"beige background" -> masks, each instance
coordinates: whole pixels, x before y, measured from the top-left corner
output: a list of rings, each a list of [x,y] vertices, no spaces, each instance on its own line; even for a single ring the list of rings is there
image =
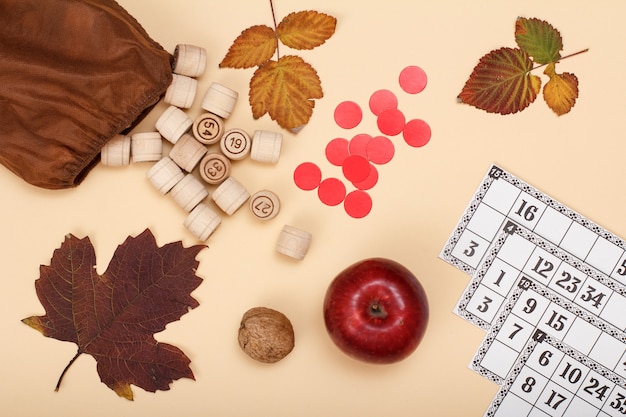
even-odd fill
[[[169,198],[161,196],[145,178],[151,163],[119,168],[98,166],[77,189],[51,192],[27,185],[1,166],[0,242],[0,335],[0,414],[7,416],[316,416],[373,416],[392,413],[397,416],[482,416],[498,388],[466,367],[485,334],[451,312],[470,278],[438,258],[438,254],[490,164],[494,162],[620,236],[626,236],[624,177],[624,111],[626,60],[625,2],[621,1],[459,1],[419,2],[392,0],[382,2],[275,0],[277,20],[293,11],[314,9],[337,17],[337,32],[326,44],[311,51],[295,52],[317,68],[326,96],[317,102],[312,120],[296,137],[286,132],[280,163],[265,166],[248,159],[234,164],[233,173],[251,192],[267,187],[279,194],[284,206],[279,216],[269,223],[256,222],[245,208],[225,220],[200,254],[198,275],[205,279],[193,295],[202,304],[156,337],[180,347],[190,356],[196,379],[174,381],[170,391],[152,394],[135,387],[135,402],[120,399],[98,380],[93,358],[82,355],[69,371],[58,394],[53,391],[58,376],[76,351],[75,345],[45,338],[19,321],[24,317],[44,313],[32,285],[67,233],[90,237],[96,249],[99,272],[103,272],[119,242],[150,227],[160,245],[181,239],[186,246],[199,243],[181,226],[186,214]],[[428,294],[431,307],[430,327],[419,349],[405,361],[391,366],[373,366],[357,362],[340,353],[325,334],[320,308],[327,285],[337,272],[355,261],[372,256],[390,257],[406,265],[419,277]],[[537,17],[551,22],[563,34],[565,54],[589,47],[589,53],[561,62],[556,69],[576,73],[580,82],[580,97],[572,113],[559,118],[549,110],[541,98],[520,114],[508,116],[491,115],[456,102],[457,95],[480,56],[499,46],[514,46],[513,27],[516,16]],[[425,119],[433,129],[432,141],[422,149],[409,148],[397,137],[395,158],[380,169],[380,180],[371,193],[375,206],[368,217],[358,220],[349,218],[341,207],[324,207],[315,194],[299,190],[292,182],[293,169],[305,160],[320,164],[325,175],[341,175],[325,162],[324,147],[334,137],[377,132],[374,118],[366,109],[370,93],[383,87],[396,92],[406,116]],[[197,44],[208,49],[208,68],[200,80],[200,98],[212,80],[238,90],[241,99],[226,126],[249,130],[279,128],[267,117],[254,121],[247,103],[247,86],[253,70],[218,69],[218,64],[240,31],[255,24],[272,25],[269,1],[123,0],[119,1],[170,52],[179,43]],[[242,312],[258,304],[274,308],[288,315],[296,330],[296,348],[285,360],[273,365],[257,364],[242,353],[235,339]],[[275,253],[274,245],[284,223],[313,232],[313,244],[302,263]],[[366,112],[362,125],[352,131],[343,131],[332,121],[333,108],[343,100],[355,100]],[[424,67],[430,80],[424,93],[413,96],[402,93],[396,81],[400,70],[409,64]],[[135,131],[150,131],[165,105],[160,104]],[[194,117],[201,111],[199,97],[188,113]]]

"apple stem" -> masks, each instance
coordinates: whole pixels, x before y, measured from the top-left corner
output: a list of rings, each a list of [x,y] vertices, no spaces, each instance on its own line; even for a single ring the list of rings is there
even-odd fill
[[[372,317],[377,318],[384,318],[388,315],[387,314],[384,308],[376,301],[370,303],[369,309],[369,313]]]

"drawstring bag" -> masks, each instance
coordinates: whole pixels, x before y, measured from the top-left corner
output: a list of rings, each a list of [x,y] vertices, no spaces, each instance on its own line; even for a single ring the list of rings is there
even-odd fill
[[[115,135],[132,129],[162,97],[171,82],[173,57],[148,35],[139,23],[113,0],[0,0],[0,163],[30,184],[47,189],[61,189],[77,186],[98,161],[101,147]]]

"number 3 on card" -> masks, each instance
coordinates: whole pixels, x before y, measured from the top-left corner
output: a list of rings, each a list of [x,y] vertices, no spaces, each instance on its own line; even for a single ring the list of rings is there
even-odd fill
[[[480,263],[489,246],[489,242],[471,231],[465,228],[452,252],[453,256],[470,266],[472,268],[476,268]]]

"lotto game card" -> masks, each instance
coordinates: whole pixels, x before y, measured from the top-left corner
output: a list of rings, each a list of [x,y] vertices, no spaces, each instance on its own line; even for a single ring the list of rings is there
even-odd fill
[[[626,284],[626,244],[623,240],[497,166],[493,165],[488,171],[456,227],[439,255],[442,259],[471,275],[482,261],[489,247],[508,220],[521,226],[571,254],[623,284]]]
[[[531,338],[541,341],[545,336],[569,346],[587,358],[598,363],[611,372],[626,378],[626,333],[600,317],[592,315],[581,306],[570,302],[548,288],[524,276],[516,286],[506,304],[501,310],[469,366],[483,376],[499,384],[505,380],[524,351],[525,347]]]
[[[626,415],[626,380],[601,364],[554,338],[538,331],[523,348],[520,355],[485,414],[486,417],[506,417],[527,416],[531,417],[552,416],[575,417],[614,417]]]
[[[502,386],[487,413],[488,416],[609,416],[626,414],[626,252],[626,242],[495,165],[489,170],[440,254],[441,258],[473,277],[455,308],[455,313],[488,332],[485,338],[469,366],[483,376]]]
[[[602,320],[622,331],[626,331],[626,287],[616,280],[599,271],[567,252],[555,246],[524,228],[508,222],[504,227],[502,232],[493,243],[456,306],[454,311],[460,316],[486,330],[490,328],[501,306],[511,298],[512,291],[524,281],[541,291],[552,294],[551,298],[558,304],[578,312],[577,314],[589,321]]]

